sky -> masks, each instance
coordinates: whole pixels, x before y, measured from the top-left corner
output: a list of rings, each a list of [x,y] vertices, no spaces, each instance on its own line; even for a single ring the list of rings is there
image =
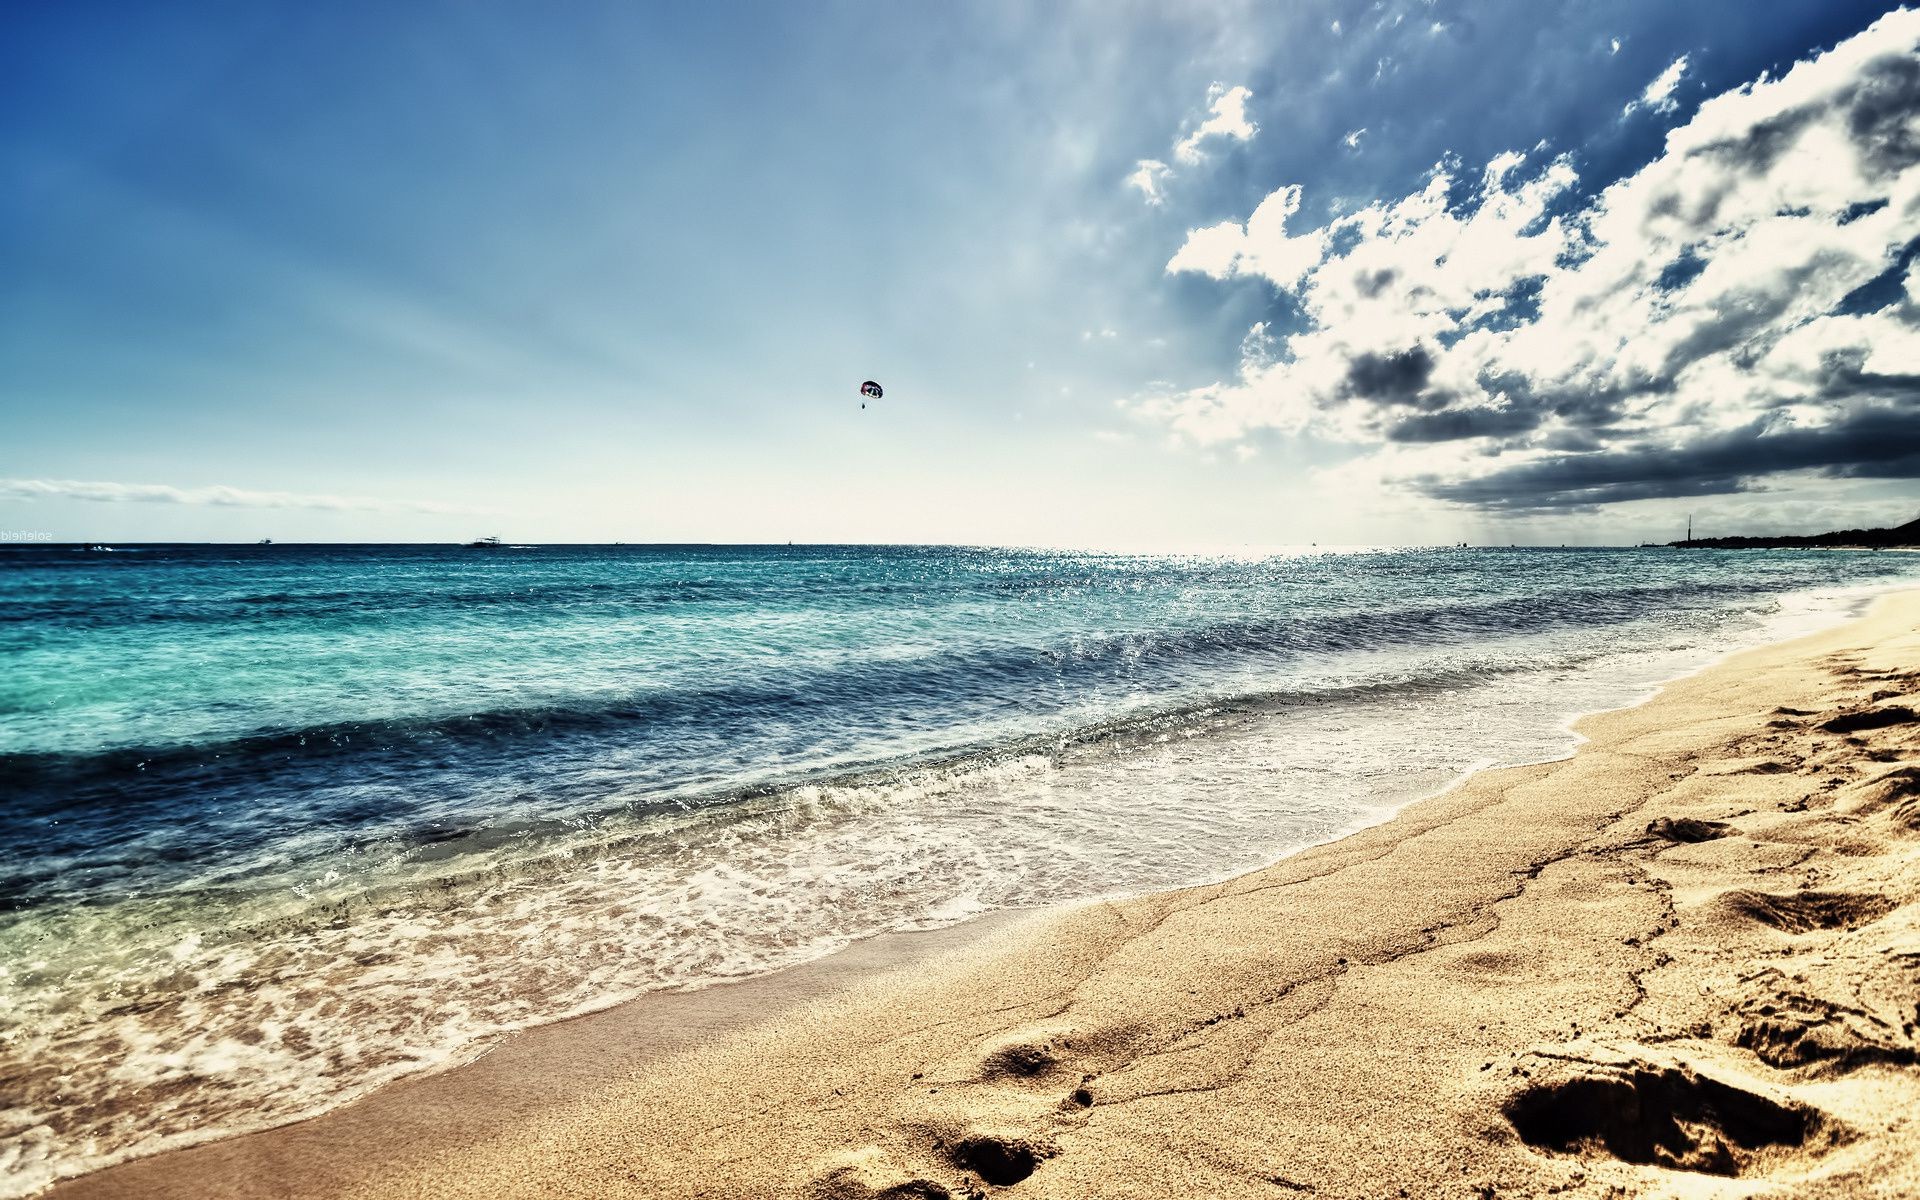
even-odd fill
[[[0,540],[91,540],[911,542],[1181,549],[1300,544],[1627,543],[1713,533],[1803,532],[1910,520],[1920,508],[1920,12],[1854,2],[1520,0],[1243,3],[504,4],[99,4],[9,4],[0,40]],[[887,390],[862,410],[863,379]]]

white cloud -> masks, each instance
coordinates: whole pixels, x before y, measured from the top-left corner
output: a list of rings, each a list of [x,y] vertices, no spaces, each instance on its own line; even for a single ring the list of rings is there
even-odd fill
[[[1140,190],[1148,204],[1156,207],[1162,205],[1165,199],[1164,184],[1171,174],[1171,168],[1165,163],[1151,158],[1138,161],[1135,171],[1127,177],[1125,183]]]
[[[1263,321],[1254,324],[1241,342],[1239,354],[1242,362],[1263,365],[1273,362],[1278,354],[1279,342],[1271,332],[1268,322]]]
[[[1367,132],[1367,127],[1361,127],[1346,134],[1342,140],[1349,149],[1357,149],[1361,139]]]
[[[1354,480],[1392,481],[1430,496],[1506,510],[1742,490],[1778,473],[1920,478],[1920,267],[1885,285],[1887,303],[1871,312],[1841,302],[1892,267],[1920,227],[1920,11],[1899,11],[1817,58],[1708,100],[1649,165],[1581,202],[1571,159],[1505,152],[1470,179],[1449,163],[1435,167],[1422,189],[1337,216],[1316,229],[1290,230],[1302,203],[1297,185],[1274,190],[1246,220],[1191,230],[1166,269],[1219,278],[1257,276],[1297,299],[1305,319],[1289,336],[1259,327],[1233,379],[1189,390],[1151,390],[1131,408],[1197,443],[1233,442],[1260,428],[1305,433],[1366,448],[1344,471]]]
[[[1245,86],[1228,87],[1217,82],[1209,90],[1210,115],[1174,147],[1176,160],[1190,165],[1199,162],[1203,156],[1202,143],[1209,137],[1222,137],[1233,140],[1249,141],[1258,131],[1258,126],[1249,119],[1246,113],[1246,105],[1252,94]]]
[[[1629,115],[1641,108],[1648,108],[1661,113],[1672,113],[1679,106],[1673,96],[1688,68],[1688,55],[1682,55],[1648,85],[1640,97],[1625,106],[1622,115]]]
[[[247,490],[220,485],[184,489],[168,485],[45,479],[0,479],[0,498],[28,500],[60,499],[110,503],[156,503],[201,506],[259,508],[295,508],[329,510],[393,510],[440,513],[463,513],[475,510],[426,502],[397,502],[366,498]]]
[[[1617,55],[1622,47],[1621,40],[1617,37],[1610,40],[1610,53]]]
[[[1167,273],[1197,272],[1221,279],[1240,274],[1263,276],[1285,290],[1322,259],[1327,234],[1321,230],[1297,238],[1286,233],[1287,220],[1299,209],[1301,188],[1288,185],[1269,195],[1254,211],[1244,225],[1230,221],[1189,233],[1186,243],[1167,265]]]
[[[1258,132],[1258,126],[1247,117],[1246,106],[1253,93],[1244,86],[1229,87],[1216,81],[1207,92],[1208,114],[1184,137],[1173,144],[1173,158],[1186,166],[1196,165],[1204,159],[1203,143],[1210,138],[1247,141]],[[1123,182],[1140,191],[1147,204],[1157,208],[1165,203],[1167,182],[1174,176],[1174,169],[1159,159],[1141,159]]]

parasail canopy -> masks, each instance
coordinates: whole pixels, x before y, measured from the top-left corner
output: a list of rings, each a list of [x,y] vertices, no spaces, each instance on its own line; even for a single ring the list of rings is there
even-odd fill
[[[883,389],[877,382],[870,380],[862,382],[859,389],[862,395],[876,399],[883,397]]]

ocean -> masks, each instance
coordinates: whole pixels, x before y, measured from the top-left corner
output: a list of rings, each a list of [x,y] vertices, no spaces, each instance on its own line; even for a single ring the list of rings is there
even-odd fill
[[[470,1059],[503,1031],[597,1008],[651,989],[692,987],[769,971],[884,931],[934,927],[993,909],[1051,904],[1222,879],[1370,824],[1476,768],[1566,755],[1575,714],[1623,705],[1731,650],[1821,627],[1920,577],[1920,556],[1890,553],[1620,549],[1311,549],[1220,556],[1124,555],[939,547],[181,546],[89,551],[51,545],[0,548],[0,946],[0,1195],[26,1195],[64,1173],[321,1111],[396,1077]]]

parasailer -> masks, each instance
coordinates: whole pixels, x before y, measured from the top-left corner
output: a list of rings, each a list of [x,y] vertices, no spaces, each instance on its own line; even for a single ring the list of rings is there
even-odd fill
[[[862,395],[876,400],[883,397],[883,389],[877,382],[869,380],[862,383],[859,390]],[[865,410],[866,404],[863,400],[861,407]]]

